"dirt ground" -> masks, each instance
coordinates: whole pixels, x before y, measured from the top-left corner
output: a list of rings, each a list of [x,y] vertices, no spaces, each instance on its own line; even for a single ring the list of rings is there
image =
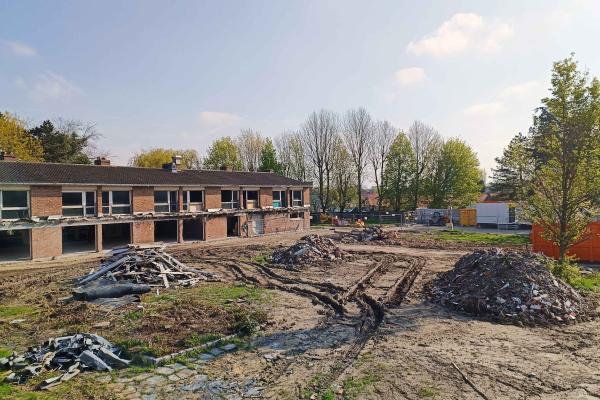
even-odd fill
[[[182,262],[218,274],[223,284],[244,284],[265,288],[269,294],[268,300],[257,303],[268,316],[268,322],[249,341],[246,349],[216,358],[202,368],[202,375],[214,382],[239,382],[251,380],[260,386],[257,397],[273,399],[423,399],[598,399],[600,393],[600,320],[552,328],[529,328],[496,324],[471,318],[445,309],[428,301],[423,287],[437,274],[450,268],[467,250],[461,246],[431,249],[381,245],[339,245],[351,255],[346,260],[325,264],[313,264],[297,272],[268,265],[264,260],[275,248],[293,243],[305,232],[261,237],[256,239],[172,246],[169,251]],[[53,268],[23,273],[24,265],[8,266],[0,274],[0,302],[39,306],[64,293],[66,287],[56,282],[90,268],[97,261],[91,258],[81,262],[58,260]],[[185,382],[179,382],[166,394],[160,392],[153,398],[241,398],[238,393],[226,388],[190,394],[179,390]],[[1,347],[13,347],[18,344],[10,341],[11,336],[3,333]],[[144,397],[134,393],[122,397],[136,399]],[[329,230],[317,229],[314,233],[329,234]],[[5,320],[0,327],[10,327]],[[198,378],[191,376],[185,384]]]

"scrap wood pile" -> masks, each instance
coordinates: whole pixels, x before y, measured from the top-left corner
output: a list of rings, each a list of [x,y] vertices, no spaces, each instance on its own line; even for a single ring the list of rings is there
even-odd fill
[[[39,389],[48,389],[72,378],[81,372],[93,370],[98,371],[110,371],[114,368],[127,367],[131,361],[120,358],[120,349],[99,335],[83,333],[70,336],[51,338],[39,347],[31,347],[25,352],[21,354],[14,354],[9,357],[0,359],[0,369],[13,371],[5,378],[6,382],[24,384],[30,378],[46,371],[59,371],[63,374],[46,379],[39,385]]]
[[[98,270],[78,279],[77,283],[83,285],[100,278],[107,278],[115,282],[120,281],[147,285],[151,287],[158,286],[168,288],[172,285],[183,286],[193,286],[202,281],[215,280],[213,275],[185,265],[167,253],[159,246],[141,246],[130,245],[114,249],[108,259],[103,262]]]
[[[586,302],[584,298],[569,285],[554,277],[547,267],[549,259],[543,256],[495,249],[477,250],[460,258],[452,270],[442,274],[432,283],[431,292],[435,301],[454,309],[504,322],[528,325],[564,324],[591,318],[594,313],[593,307]]]
[[[369,242],[374,241],[379,241],[387,239],[387,235],[381,227],[374,226],[361,229],[354,229],[349,233],[342,233],[339,240],[343,243]]]
[[[346,254],[330,239],[313,234],[302,237],[300,240],[290,247],[275,251],[270,259],[274,264],[295,265],[319,261],[328,261],[342,259]]]

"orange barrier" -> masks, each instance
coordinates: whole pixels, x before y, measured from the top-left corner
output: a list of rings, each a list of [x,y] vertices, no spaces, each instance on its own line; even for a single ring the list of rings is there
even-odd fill
[[[568,255],[575,257],[580,261],[595,262],[600,262],[600,222],[593,222],[588,225],[590,234],[591,237],[571,247],[568,251]],[[533,225],[531,234],[532,248],[533,252],[540,252],[550,257],[557,259],[559,255],[559,250],[557,246],[544,239],[541,237],[542,229],[539,225]]]

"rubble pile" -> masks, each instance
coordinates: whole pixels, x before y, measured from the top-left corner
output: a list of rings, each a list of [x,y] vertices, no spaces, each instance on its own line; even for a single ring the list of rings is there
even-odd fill
[[[160,286],[167,288],[171,285],[184,286],[193,286],[200,282],[215,279],[211,274],[186,266],[164,251],[161,246],[141,246],[130,245],[113,249],[111,255],[100,266],[98,270],[78,279],[77,283],[83,285],[102,277],[110,279],[115,282],[122,281],[139,284],[145,284],[151,287]]]
[[[299,241],[290,247],[280,250],[275,251],[270,260],[275,264],[291,265],[307,263],[307,262],[335,260],[344,258],[345,253],[330,239],[313,234],[302,237]]]
[[[127,367],[131,361],[120,358],[120,349],[102,337],[94,334],[83,333],[70,336],[51,338],[39,347],[30,347],[25,353],[13,355],[9,357],[0,359],[0,369],[13,371],[5,378],[6,382],[24,384],[30,378],[46,371],[59,371],[63,374],[49,378],[40,383],[39,388],[46,389],[57,385],[72,378],[81,372],[93,370],[98,371],[110,371],[114,368]]]
[[[341,235],[340,240],[343,243],[351,243],[364,242],[379,241],[384,240],[388,237],[381,227],[374,226],[361,229],[354,229],[349,233],[345,233]]]
[[[476,251],[460,258],[452,270],[440,275],[431,285],[431,291],[434,301],[454,309],[504,322],[528,325],[564,324],[587,319],[593,315],[593,308],[569,285],[554,277],[546,266],[549,261],[546,257],[532,254],[515,252],[498,249],[488,249]]]

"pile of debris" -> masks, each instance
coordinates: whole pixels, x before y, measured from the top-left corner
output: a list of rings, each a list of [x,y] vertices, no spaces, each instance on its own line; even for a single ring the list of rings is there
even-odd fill
[[[9,357],[0,359],[0,369],[13,371],[4,380],[8,382],[23,384],[30,378],[46,371],[59,371],[63,374],[45,380],[39,385],[39,389],[48,389],[72,378],[81,372],[90,370],[101,371],[110,371],[114,368],[127,367],[131,361],[120,358],[121,350],[102,337],[94,334],[82,333],[71,336],[52,338],[39,347],[31,347],[23,354],[14,354]]]
[[[141,246],[130,245],[113,249],[111,255],[101,264],[99,269],[88,274],[78,279],[77,283],[83,285],[102,277],[110,279],[115,282],[122,281],[138,284],[143,284],[153,287],[157,286],[168,288],[172,285],[183,286],[193,286],[202,281],[214,280],[214,275],[187,266],[165,252],[161,246]]]
[[[295,265],[318,261],[328,261],[341,259],[346,255],[331,239],[312,234],[303,237],[296,243],[290,247],[280,250],[275,251],[270,259],[274,264],[291,265]]]
[[[374,226],[361,229],[354,229],[349,233],[345,233],[341,234],[340,238],[340,242],[345,243],[370,242],[373,241],[379,241],[384,240],[388,237],[381,227]]]
[[[594,313],[593,308],[569,285],[554,277],[547,267],[549,259],[543,256],[527,253],[512,252],[499,249],[488,249],[476,251],[460,258],[452,270],[442,274],[431,284],[431,291],[434,301],[457,310],[503,322],[528,325],[564,324],[591,318]]]

